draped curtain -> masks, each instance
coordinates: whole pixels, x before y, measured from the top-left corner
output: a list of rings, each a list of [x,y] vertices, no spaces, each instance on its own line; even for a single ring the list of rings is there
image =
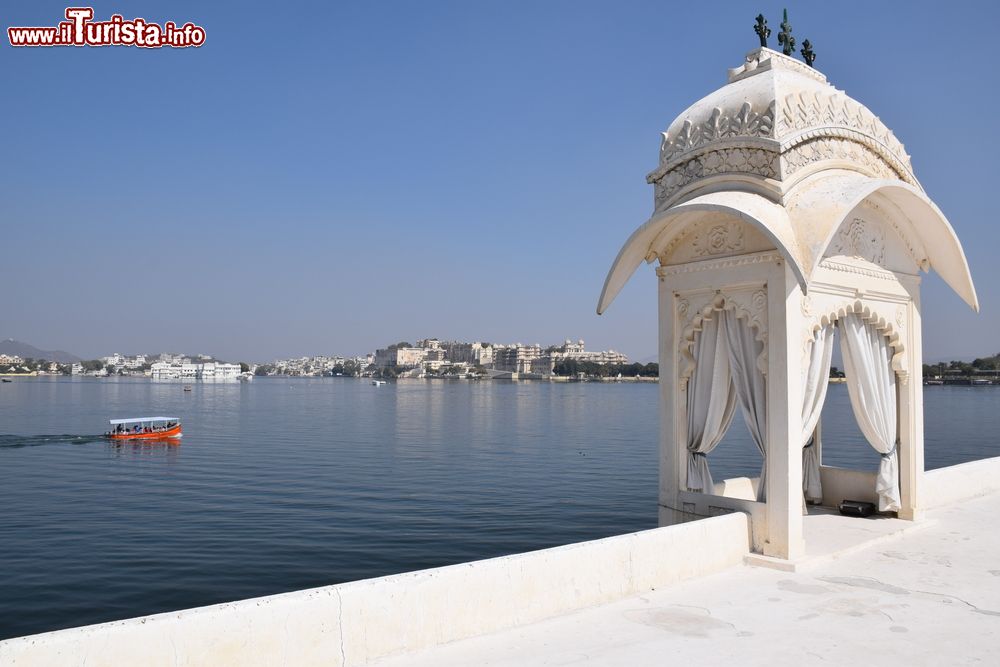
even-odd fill
[[[813,435],[820,418],[827,391],[834,343],[834,325],[827,325],[815,333],[812,341],[808,367],[806,371],[803,396],[802,419],[803,429],[802,436],[803,456],[802,464],[803,490],[806,500],[818,502],[822,500],[822,487],[820,477],[820,457]]]
[[[841,331],[841,346],[852,409],[863,434],[881,457],[876,483],[880,511],[899,511],[900,505],[898,458],[896,384],[891,364],[892,355],[887,338],[859,316],[852,313],[840,319],[838,325]]]
[[[710,494],[714,492],[714,484],[706,457],[720,442],[732,421],[736,403],[735,392],[731,378],[727,338],[725,332],[725,323],[721,317],[713,317],[703,322],[703,329],[697,337],[693,350],[695,362],[694,372],[688,382],[687,397],[687,440],[686,447],[688,451],[687,486],[689,490]]]
[[[762,503],[766,498],[767,441],[766,414],[766,375],[758,368],[757,360],[763,349],[763,343],[757,340],[751,326],[745,321],[739,319],[734,311],[727,310],[722,313],[722,320],[725,326],[733,384],[748,429],[764,460],[761,471],[757,494],[757,500]]]

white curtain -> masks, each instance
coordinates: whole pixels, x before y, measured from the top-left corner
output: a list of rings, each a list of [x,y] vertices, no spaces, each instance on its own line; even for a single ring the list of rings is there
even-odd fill
[[[822,500],[822,488],[820,476],[820,457],[813,435],[820,418],[827,391],[834,343],[834,325],[827,325],[815,333],[812,341],[808,367],[806,373],[804,386],[802,416],[803,431],[802,436],[803,456],[803,490],[806,500],[818,502]]]
[[[733,311],[727,310],[722,313],[722,318],[728,343],[731,372],[736,395],[739,401],[747,427],[764,460],[761,472],[757,495],[757,501],[766,501],[766,475],[767,461],[766,440],[767,436],[766,421],[766,377],[758,367],[757,360],[763,349],[763,344],[756,340],[752,327],[745,321],[739,319]]]
[[[686,485],[689,490],[712,494],[714,486],[706,455],[714,449],[722,439],[732,420],[736,403],[733,383],[731,379],[727,339],[724,331],[725,325],[720,314],[704,322],[702,331],[698,334],[694,347],[695,368],[687,387],[687,440],[688,460]]]
[[[861,430],[869,442],[881,455],[881,459],[876,484],[880,511],[897,511],[900,507],[898,464],[896,383],[891,364],[891,351],[886,337],[859,316],[852,313],[837,321],[841,331],[841,347],[852,408]]]

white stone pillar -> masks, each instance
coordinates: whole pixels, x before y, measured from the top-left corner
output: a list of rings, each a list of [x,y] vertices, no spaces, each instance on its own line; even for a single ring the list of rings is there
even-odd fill
[[[768,280],[768,344],[767,419],[767,537],[763,546],[764,555],[791,560],[804,556],[803,521],[801,422],[803,334],[805,324],[801,313],[802,293],[791,271],[782,260],[771,269]]]
[[[676,299],[664,276],[660,275],[658,281],[659,325],[659,386],[660,390],[659,469],[659,526],[679,524],[683,519],[676,510],[680,508],[679,494],[682,470],[679,466],[684,447],[679,435],[680,414],[679,410],[679,397],[684,395],[679,389],[676,334],[678,328],[675,309]]]
[[[920,312],[919,288],[909,289],[912,301],[904,308],[904,343],[906,347],[907,372],[905,381],[898,384],[899,406],[899,466],[901,501],[898,516],[903,519],[916,520],[922,518],[923,511],[919,493],[924,471],[924,436],[921,317]]]

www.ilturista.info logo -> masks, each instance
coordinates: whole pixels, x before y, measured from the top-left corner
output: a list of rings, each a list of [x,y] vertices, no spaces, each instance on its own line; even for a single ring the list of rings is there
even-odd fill
[[[206,29],[189,22],[180,27],[170,20],[162,25],[148,22],[141,17],[126,21],[121,14],[112,15],[108,21],[93,21],[94,12],[92,7],[70,7],[65,10],[66,21],[60,21],[56,27],[8,27],[7,32],[12,47],[92,46],[134,46],[146,48],[170,47],[174,48],[199,47],[206,41]]]

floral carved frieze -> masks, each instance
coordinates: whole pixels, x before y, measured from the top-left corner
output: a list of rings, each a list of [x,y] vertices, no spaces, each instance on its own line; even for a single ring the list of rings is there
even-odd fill
[[[904,146],[882,122],[865,107],[840,93],[826,94],[819,92],[803,92],[789,95],[783,99],[776,120],[777,127],[776,136],[784,136],[796,131],[819,127],[846,127],[857,131],[872,138],[884,146],[911,171],[912,167]]]
[[[837,262],[825,257],[820,263],[821,267],[834,271],[851,274],[858,275],[885,281],[896,281],[896,276],[892,271],[881,269],[865,267],[850,263]]]
[[[730,147],[707,152],[678,165],[661,176],[650,179],[655,185],[655,202],[658,207],[687,185],[699,179],[719,174],[734,173],[743,173],[756,175],[765,178],[777,178],[779,163],[778,153],[760,148]]]
[[[824,161],[839,160],[852,163],[879,178],[909,180],[909,176],[894,169],[877,153],[861,143],[846,138],[836,137],[821,137],[797,144],[782,154],[783,166],[783,175],[787,177],[812,164]]]
[[[715,259],[711,259],[679,265],[662,265],[657,268],[657,275],[661,277],[730,268],[777,262],[782,259],[779,253],[771,251],[764,251],[751,254]],[[664,256],[660,256],[660,261],[664,262]]]
[[[744,102],[738,110],[724,110],[714,107],[709,118],[702,122],[693,122],[689,119],[684,121],[680,130],[672,136],[667,132],[662,133],[660,156],[660,163],[665,164],[692,149],[721,139],[739,137],[761,137],[768,138],[773,136],[775,106],[773,102],[765,109],[754,109],[749,102]]]

